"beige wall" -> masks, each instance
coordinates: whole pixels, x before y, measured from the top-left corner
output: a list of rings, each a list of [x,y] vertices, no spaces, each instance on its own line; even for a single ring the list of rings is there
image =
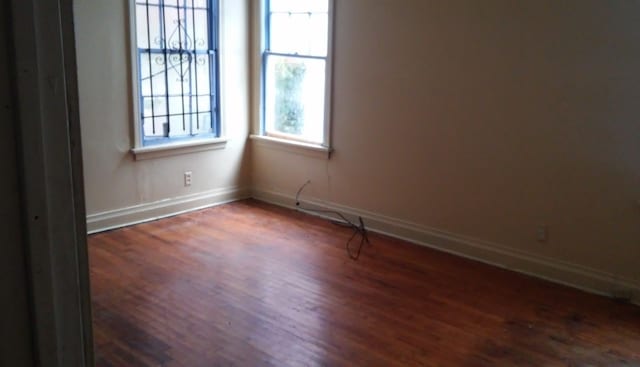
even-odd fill
[[[466,1],[390,0],[336,0],[332,140],[335,152],[329,161],[292,154],[257,144],[254,149],[252,171],[254,192],[268,191],[292,196],[306,179],[313,180],[306,197],[371,212],[527,254],[593,269],[640,284],[640,27],[640,2],[585,0],[562,1],[548,0],[515,1],[509,0]],[[549,242],[536,242],[536,226],[549,225]]]
[[[229,141],[225,149],[140,161],[135,161],[129,151],[133,147],[130,62],[128,27],[128,0],[76,0],[74,4],[81,120],[87,212],[89,216],[124,208],[192,195],[217,189],[243,188],[248,186],[248,165],[246,160],[245,147],[248,126],[247,31],[247,1],[233,0],[221,0],[221,33],[222,115],[222,123]],[[183,186],[184,171],[193,171],[193,184],[189,187]]]
[[[256,144],[250,153],[245,141],[249,128],[248,3],[258,0],[222,0],[223,123],[231,140],[225,149],[136,162],[130,154],[132,129],[126,0],[76,0],[75,7],[87,209],[90,216],[222,188],[252,187],[255,196],[268,192],[291,197],[304,181],[312,179],[304,197],[371,213],[432,232],[443,233],[540,260],[573,266],[574,271],[597,272],[599,277],[630,282],[640,289],[640,145],[640,72],[640,18],[640,2],[580,0],[564,1],[541,0],[520,1],[336,0],[332,136],[333,155],[328,161]],[[536,226],[548,225],[549,239],[547,243],[536,242]],[[193,187],[183,187],[183,171],[193,171]],[[251,124],[257,125],[254,97]]]

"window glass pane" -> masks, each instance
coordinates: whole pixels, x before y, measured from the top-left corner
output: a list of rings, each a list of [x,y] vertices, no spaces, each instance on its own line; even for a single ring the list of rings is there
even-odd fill
[[[161,22],[161,15],[160,8],[151,4],[147,5],[137,5],[136,10],[136,24],[137,46],[140,48],[153,48],[157,49],[162,47]]]
[[[274,52],[283,53],[294,53],[306,55],[326,56],[327,52],[327,39],[328,17],[328,13],[291,13],[287,12],[279,13],[275,12],[271,14],[270,25],[270,50]]]
[[[183,111],[183,97],[181,96],[173,96],[175,97],[170,97],[168,98],[169,102],[169,107],[170,115],[181,115],[185,112],[189,112],[190,111]]]
[[[207,1],[209,0],[191,0],[191,6],[193,6],[197,8],[207,8]]]
[[[198,105],[197,106],[197,112],[210,112],[211,110],[211,96],[207,95],[206,96],[202,96],[194,97],[194,99],[193,103]],[[194,109],[195,111],[195,106]]]
[[[201,114],[193,115],[192,127],[194,126],[199,134],[209,134],[213,132],[211,119],[212,113],[199,113]]]
[[[190,23],[190,27],[189,29],[194,40],[195,49],[200,50],[207,50],[209,47],[209,38],[207,28],[208,16],[208,12],[205,10],[194,10],[194,11],[191,17],[190,22],[196,22],[194,23]]]
[[[209,64],[210,56],[208,55],[199,54],[195,56],[195,62],[191,64],[192,69],[193,81],[193,87],[197,94],[210,94],[210,66]]]
[[[137,43],[137,47],[142,48],[149,48],[148,35],[147,10],[149,7],[142,5],[136,5],[136,29]]]
[[[183,8],[165,7],[164,10],[164,23],[165,27],[164,34],[167,40],[166,47],[172,50],[190,49],[193,41],[188,32],[187,27],[186,15]]]
[[[211,2],[207,0],[136,0],[136,30],[137,34],[140,105],[144,139],[161,140],[155,138],[178,137],[188,137],[204,133],[208,134],[218,130],[212,123],[218,123],[212,113],[216,113],[215,96],[217,81],[210,79],[217,77],[216,68],[217,53],[211,36],[217,34],[217,23],[217,15],[211,7]]]
[[[192,106],[193,99],[189,96],[183,96],[182,98],[183,110],[182,110],[184,114],[190,114],[195,111],[195,107],[196,107],[195,103]]]
[[[142,99],[143,111],[142,110],[143,117],[153,117],[153,116],[157,117],[166,116],[167,112],[166,99],[163,97],[146,97]]]
[[[164,59],[164,55],[156,53],[155,54],[141,53],[140,56],[140,92],[142,96],[161,95],[165,95],[165,79],[166,75]]]
[[[169,54],[167,57],[167,70],[168,78],[167,82],[169,95],[181,95],[186,91],[188,94],[189,88],[190,75],[189,54]]]
[[[143,119],[143,130],[145,137],[160,138],[168,136],[168,128],[167,117],[157,117],[153,118],[149,117]]]
[[[328,12],[328,0],[269,0],[270,10],[277,12]]]
[[[294,57],[286,57],[271,55],[267,57],[265,99],[265,127],[267,134],[276,135],[283,134],[313,143],[322,143],[324,131],[324,108],[325,60]]]
[[[189,115],[173,115],[169,117],[169,126],[170,130],[169,133],[169,137],[179,138],[180,137],[185,137],[190,135],[189,126]]]

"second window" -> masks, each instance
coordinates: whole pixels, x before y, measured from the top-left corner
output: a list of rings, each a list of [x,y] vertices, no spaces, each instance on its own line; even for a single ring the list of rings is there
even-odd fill
[[[263,129],[264,135],[322,145],[328,145],[328,130],[326,126],[328,118],[327,99],[328,62],[330,11],[330,0],[265,0],[263,68]]]

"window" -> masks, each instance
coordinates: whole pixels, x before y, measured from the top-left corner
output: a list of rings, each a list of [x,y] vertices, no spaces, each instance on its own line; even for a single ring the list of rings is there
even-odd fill
[[[328,58],[329,44],[330,0],[264,0],[264,45],[262,61],[263,94],[262,109],[262,130],[264,135],[274,137],[328,146],[328,99],[329,62]]]
[[[218,137],[220,133],[219,111],[218,54],[218,13],[217,2],[212,0],[135,0],[135,42],[137,50],[137,91],[139,99],[137,117],[139,142],[144,146],[149,146],[197,139]]]

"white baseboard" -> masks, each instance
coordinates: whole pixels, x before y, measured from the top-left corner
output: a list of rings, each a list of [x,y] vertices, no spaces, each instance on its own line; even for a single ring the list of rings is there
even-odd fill
[[[600,295],[630,298],[631,303],[640,305],[640,284],[599,270],[505,247],[501,245],[446,232],[378,214],[327,202],[301,201],[303,206],[315,209],[335,210],[340,212],[351,219],[361,216],[370,230],[463,257],[566,285]],[[256,199],[284,207],[295,208],[295,196],[264,190],[254,189],[251,195]]]
[[[99,213],[87,215],[87,225],[88,233],[90,234],[163,218],[191,211],[248,198],[250,197],[250,189],[233,187],[231,188],[219,189],[157,201]]]

